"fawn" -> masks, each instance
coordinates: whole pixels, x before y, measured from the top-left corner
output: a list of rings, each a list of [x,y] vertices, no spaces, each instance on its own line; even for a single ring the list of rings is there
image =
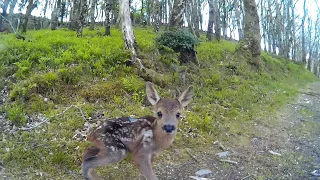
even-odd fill
[[[152,168],[152,164],[154,157],[159,155],[163,151],[171,145],[177,132],[177,128],[180,117],[180,111],[192,100],[193,92],[193,86],[189,87],[182,93],[178,99],[160,98],[156,90],[151,82],[146,82],[146,92],[148,100],[153,106],[155,113],[155,117],[151,116],[147,116],[139,118],[127,118],[129,117],[106,120],[104,123],[88,136],[88,140],[94,143],[93,147],[86,149],[83,155],[82,169],[85,179],[99,179],[93,170],[93,168],[100,166],[118,162],[124,159],[128,153],[132,153],[132,159],[134,163],[139,169],[142,175],[148,180],[156,180],[158,179]]]

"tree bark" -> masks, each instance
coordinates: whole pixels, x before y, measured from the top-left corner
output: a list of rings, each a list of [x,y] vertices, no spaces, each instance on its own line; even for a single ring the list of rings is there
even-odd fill
[[[223,12],[222,21],[222,28],[223,36],[226,40],[227,36],[227,12],[226,1],[228,0],[222,0],[222,7],[221,7]]]
[[[80,0],[80,8],[78,12],[80,14],[78,15],[79,19],[77,21],[77,37],[82,37],[83,35],[83,28],[85,23],[85,19],[87,12],[87,0]]]
[[[255,0],[244,0],[244,4],[245,20],[244,18],[245,24],[245,29],[244,38],[241,42],[240,44],[240,48],[238,51],[242,53],[249,62],[256,66],[260,66],[261,42],[260,29],[258,12],[257,11],[257,6],[255,2]]]
[[[131,52],[133,57],[133,60],[134,62],[138,55],[138,51],[137,53],[138,46],[136,42],[132,26],[130,15],[129,4],[129,0],[120,0],[119,3],[119,14],[120,16],[122,33],[125,46],[125,48]]]
[[[51,30],[56,30],[56,29],[58,25],[58,21],[59,15],[61,4],[61,0],[57,0],[56,4],[55,5],[53,12],[52,10],[51,19]]]
[[[24,17],[24,21],[22,25],[22,33],[26,33],[27,31],[27,29],[28,21],[32,11],[36,6],[34,3],[34,0],[28,0],[28,4],[25,16]]]
[[[91,1],[90,14],[90,25],[89,30],[94,30],[95,24],[95,11],[97,3],[97,0],[93,0]]]
[[[303,63],[307,63],[306,60],[306,50],[305,35],[305,21],[307,13],[306,6],[306,0],[302,1],[304,2],[303,5],[303,12],[304,10],[301,26],[302,30],[301,31],[301,36],[302,42],[301,47],[302,45],[302,61]]]
[[[161,4],[159,0],[155,0],[153,9],[154,25],[153,23],[154,29],[154,31],[157,32],[159,31],[161,20]]]
[[[183,24],[183,17],[185,0],[174,0],[173,8],[170,18],[169,26],[169,30],[175,30],[181,28]]]
[[[106,17],[105,22],[105,34],[103,35],[107,36],[111,35],[110,30],[110,15],[111,9],[112,5],[111,7],[111,3],[110,1],[112,0],[105,0],[105,19]]]
[[[207,36],[206,34],[207,41],[211,41],[212,39],[213,28],[214,18],[214,7],[213,2],[212,0],[208,0],[209,8],[209,18],[207,32]]]
[[[191,19],[194,28],[195,34],[198,38],[200,37],[199,28],[199,22],[198,9],[197,0],[192,0],[192,21]]]
[[[308,36],[309,36],[308,40],[308,44],[309,48],[308,46],[309,53],[308,51],[309,57],[308,55],[307,69],[312,72],[313,72],[313,62],[312,55],[313,57],[312,48],[313,50],[312,43],[312,21],[310,17],[308,20]]]
[[[243,38],[243,34],[242,30],[241,21],[240,11],[239,9],[240,7],[239,0],[234,0],[235,12],[236,19],[238,31],[239,40],[241,40]]]
[[[192,20],[191,20],[193,16],[191,15],[192,13],[192,7],[191,9],[192,4],[191,0],[186,0],[185,13],[186,20],[188,24],[189,31],[193,34],[195,34],[195,30],[194,29]]]
[[[215,0],[214,13],[214,25],[215,35],[215,39],[218,41],[220,41],[221,35],[220,18],[219,5],[218,0]]]

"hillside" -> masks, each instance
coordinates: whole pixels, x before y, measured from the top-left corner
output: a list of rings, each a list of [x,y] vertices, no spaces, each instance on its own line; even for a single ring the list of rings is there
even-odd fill
[[[94,31],[85,30],[83,39],[77,38],[74,32],[64,29],[55,31],[41,30],[28,32],[26,41],[17,41],[13,35],[0,35],[0,87],[1,91],[0,110],[0,140],[0,171],[9,179],[17,179],[22,176],[28,179],[75,179],[80,178],[81,155],[85,147],[89,146],[82,135],[87,132],[88,127],[97,126],[100,117],[141,116],[152,113],[145,97],[145,81],[138,76],[135,68],[124,65],[131,55],[124,48],[120,30],[112,28],[110,37],[99,36],[104,30]],[[205,37],[197,48],[200,67],[196,64],[178,64],[178,55],[169,49],[160,53],[154,43],[155,34],[151,28],[136,28],[135,33],[144,63],[148,68],[156,70],[163,83],[156,87],[162,96],[175,96],[191,84],[195,87],[195,98],[184,112],[178,135],[172,147],[156,160],[156,167],[161,168],[165,164],[182,164],[193,159],[193,155],[203,151],[211,155],[221,150],[212,144],[217,141],[228,146],[248,148],[251,139],[261,132],[254,125],[256,124],[276,126],[275,122],[267,119],[286,103],[292,101],[300,88],[315,80],[315,76],[301,65],[285,59],[262,53],[262,65],[258,68],[248,64],[246,60],[237,58],[235,51],[237,44],[228,41],[214,42],[205,42]],[[130,179],[138,177],[138,172],[132,164],[126,161],[110,167],[100,168],[98,172],[111,179]],[[228,169],[230,164],[221,162],[218,166],[223,169]],[[270,177],[270,172],[261,172],[261,177]]]

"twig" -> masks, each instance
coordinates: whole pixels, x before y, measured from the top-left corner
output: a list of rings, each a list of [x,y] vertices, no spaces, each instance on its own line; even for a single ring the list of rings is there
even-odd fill
[[[269,153],[273,155],[280,156],[281,156],[281,154],[273,151],[271,150],[269,150]]]
[[[245,178],[240,179],[243,180],[248,178],[253,175],[250,174],[249,175],[244,177]]]
[[[189,157],[193,157],[191,158],[193,159],[198,163],[200,163],[200,161],[193,156],[189,150],[190,149],[186,149],[187,153],[191,156]]]
[[[82,109],[75,105],[72,105],[68,107],[63,111],[62,112],[55,115],[53,115],[48,118],[47,118],[43,121],[42,121],[36,125],[35,126],[24,128],[26,127],[20,128],[18,129],[24,131],[29,131],[40,126],[40,125],[49,121],[49,119],[50,119],[56,116],[60,116],[67,112],[69,110],[73,107],[79,110],[81,114],[81,116],[85,121],[88,119],[86,119],[84,114],[83,113]]]
[[[48,122],[49,119],[45,119],[47,120],[42,121],[36,125],[31,127],[26,128],[22,127],[24,128],[19,128],[19,130],[26,131],[28,131],[40,126],[42,124]]]
[[[75,105],[72,105],[70,106],[64,110],[64,111],[60,113],[49,117],[50,118],[52,118],[56,116],[60,116],[64,114],[66,112],[71,108],[73,107],[79,110],[81,114],[81,116],[85,121],[88,119],[86,119],[84,114],[82,110],[82,109]]]
[[[237,165],[237,162],[235,161],[230,160],[220,159],[220,162],[224,162]]]

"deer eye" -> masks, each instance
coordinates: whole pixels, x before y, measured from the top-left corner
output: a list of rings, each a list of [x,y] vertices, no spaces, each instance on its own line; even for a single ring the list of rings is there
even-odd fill
[[[180,118],[180,114],[179,111],[176,115],[177,118]]]
[[[157,113],[158,117],[161,118],[162,116],[162,112],[160,111],[158,112]]]

